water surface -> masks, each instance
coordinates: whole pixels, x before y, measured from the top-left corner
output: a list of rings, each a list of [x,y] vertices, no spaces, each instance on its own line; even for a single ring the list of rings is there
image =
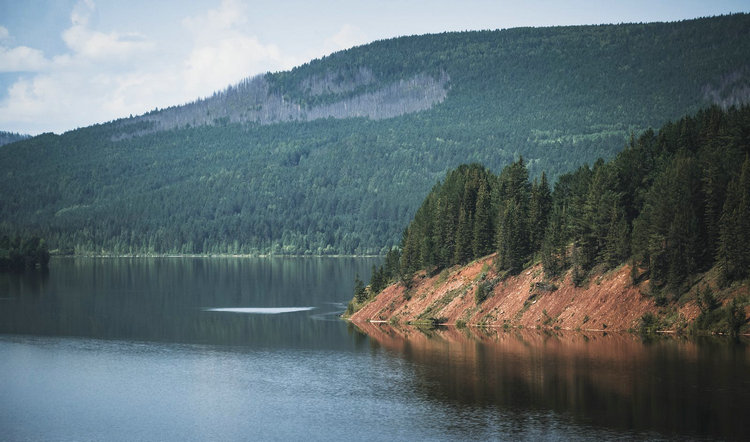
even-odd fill
[[[54,259],[49,273],[42,275],[0,275],[0,424],[4,440],[364,440],[508,440],[701,439],[748,440],[750,433],[743,419],[750,406],[750,359],[745,344],[716,339],[700,340],[668,339],[645,343],[631,335],[445,329],[431,330],[363,324],[360,329],[336,318],[352,294],[354,274],[366,280],[376,259],[233,259],[161,258],[157,259]]]

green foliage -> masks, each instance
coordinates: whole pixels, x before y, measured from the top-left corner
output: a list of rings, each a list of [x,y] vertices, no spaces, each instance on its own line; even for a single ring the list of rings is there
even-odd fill
[[[724,110],[712,107],[691,116],[665,125],[658,132],[646,131],[638,138],[633,137],[628,147],[609,162],[598,161],[592,169],[585,165],[575,172],[561,176],[552,195],[552,213],[542,245],[542,262],[549,277],[559,275],[566,265],[573,265],[573,281],[579,286],[585,281],[587,273],[598,264],[610,269],[629,260],[634,268],[633,281],[649,276],[656,301],[666,303],[669,292],[676,296],[692,284],[694,275],[718,264],[727,282],[742,279],[749,274],[750,260],[747,246],[750,237],[750,211],[750,161],[744,161],[750,149],[747,134],[750,129],[750,109],[746,107]],[[639,276],[637,268],[646,269]],[[723,207],[720,218],[716,210]]]
[[[401,233],[434,183],[464,162],[480,163],[496,172],[522,155],[530,176],[540,178],[543,170],[551,182],[585,162],[611,158],[627,141],[631,132],[658,126],[712,103],[730,105],[739,102],[748,71],[750,15],[743,14],[671,23],[586,26],[452,33],[390,39],[343,51],[289,71],[266,75],[271,94],[304,113],[316,106],[361,99],[399,82],[409,83],[419,75],[447,79],[445,100],[424,111],[385,119],[353,118],[353,112],[330,119],[263,124],[242,118],[258,109],[248,107],[245,82],[200,102],[57,135],[46,134],[4,146],[0,150],[0,224],[9,234],[44,236],[52,248],[94,253],[175,253],[382,254],[399,244]],[[485,238],[502,214],[496,188],[487,182],[492,201],[488,223],[485,204],[465,206],[461,230],[456,231],[461,209],[436,200],[433,235],[405,250],[410,266],[444,266],[467,259],[495,249]],[[589,202],[605,208],[606,230],[632,228],[664,150],[655,138],[638,145],[626,172],[611,170],[620,189]],[[708,218],[706,238],[718,237],[728,166],[738,158],[725,159],[705,181],[698,181],[699,193],[711,192],[714,205],[688,215],[701,223]],[[581,244],[586,253],[613,261],[625,251],[603,241]],[[526,227],[531,249],[538,249],[542,225],[532,223]],[[205,125],[190,123],[197,109],[222,109],[227,115],[204,115]],[[699,128],[684,127],[688,150],[703,136]],[[586,210],[552,203],[570,221]],[[691,218],[671,233],[675,238],[690,232]],[[566,241],[582,225],[561,225]],[[652,252],[659,253],[654,232],[648,231],[640,239],[653,242]],[[731,137],[722,118],[710,126]],[[612,216],[612,200],[619,200],[625,211]],[[317,93],[311,85],[322,82],[333,87]],[[543,208],[534,203],[520,209],[521,214]],[[708,261],[688,254],[698,268]],[[589,193],[576,194],[573,187],[571,197],[588,199]],[[439,213],[451,214],[444,222]],[[663,277],[671,278],[668,265]]]
[[[498,270],[505,270],[512,274],[517,274],[522,268],[529,255],[532,251],[530,241],[530,226],[533,222],[529,218],[529,211],[531,188],[528,177],[528,172],[522,157],[518,161],[504,168],[498,178],[499,208],[499,221],[496,228],[497,234]]]
[[[696,287],[696,297],[701,313],[692,324],[691,331],[695,333],[721,333],[736,336],[739,334],[741,327],[747,323],[747,319],[745,316],[745,307],[747,304],[747,299],[734,298],[724,306],[716,299],[710,287],[706,286],[702,292]]]
[[[713,291],[709,286],[705,286],[704,290],[701,292],[699,287],[696,288],[696,301],[700,309],[703,314],[709,314],[720,307],[721,307],[721,303],[715,298]]]
[[[359,280],[359,275],[355,277],[354,301],[361,304],[371,296],[376,296],[390,284],[397,280],[401,281],[408,289],[411,283],[411,275],[402,273],[400,265],[401,254],[398,248],[392,248],[386,255],[384,262],[381,266],[377,267],[373,265],[369,287],[365,288],[363,282]]]
[[[446,175],[444,182],[436,184],[428,195],[405,231],[402,241],[401,271],[408,274],[420,269],[440,269],[457,264],[463,264],[477,257],[475,251],[482,253],[493,248],[491,243],[477,242],[491,240],[494,226],[490,217],[492,209],[491,195],[496,178],[481,165],[463,165]],[[476,224],[477,220],[481,221],[478,228]]]
[[[11,238],[6,235],[0,236],[0,272],[12,271],[13,272],[22,272],[27,270],[42,269],[46,269],[48,266],[50,255],[45,241],[37,237],[21,238],[23,237],[15,237]]]
[[[366,288],[362,280],[360,280],[359,275],[355,275],[354,296],[354,300],[360,304],[366,301],[368,297]]]
[[[472,247],[473,249],[473,256],[478,257],[487,255],[493,251],[492,242],[494,229],[492,213],[492,205],[490,189],[487,181],[481,180],[477,195],[476,208],[474,219],[474,227]]]
[[[441,268],[470,260],[477,256],[464,256],[462,233],[470,219],[477,220],[485,188],[489,191],[491,212],[498,214],[490,228],[496,239],[498,273],[501,277],[519,272],[534,254],[539,253],[547,277],[557,277],[570,266],[573,283],[577,286],[585,284],[592,268],[609,269],[630,261],[632,284],[650,277],[650,291],[657,306],[666,306],[692,285],[697,273],[718,265],[727,282],[746,277],[748,269],[746,262],[750,214],[745,212],[750,195],[750,106],[725,110],[713,107],[663,127],[658,131],[646,131],[610,162],[600,161],[560,177],[549,199],[545,198],[542,184],[530,184],[523,158],[508,166],[496,177],[478,165],[462,166],[449,173],[443,183],[438,183],[428,195],[404,234],[401,272]],[[722,330],[734,334],[744,322],[743,311],[736,303],[721,308],[709,288],[696,293],[702,313],[695,326],[697,330]],[[478,305],[492,292],[493,283],[482,278],[474,294]],[[716,191],[717,175],[728,175],[725,192]],[[645,317],[642,329],[656,328],[652,317]],[[714,216],[712,207],[723,207],[721,218]],[[540,214],[545,214],[547,220],[537,225]],[[538,235],[543,225],[545,234],[541,242]]]
[[[29,138],[29,136],[16,133],[13,133],[4,131],[0,131],[0,146],[23,140]]]
[[[718,229],[719,231],[717,259],[722,271],[722,277],[727,281],[742,279],[750,275],[750,223],[750,157],[746,154],[739,176],[729,182]]]
[[[640,321],[639,330],[640,335],[646,337],[654,335],[659,330],[660,324],[658,318],[653,312],[648,312],[643,314]]]
[[[548,219],[547,226],[541,248],[541,260],[545,274],[549,277],[558,277],[568,265],[566,253],[567,243],[567,238],[564,225],[565,221],[565,216],[561,208],[554,208],[552,213]]]
[[[531,193],[529,213],[529,236],[530,248],[533,250],[541,250],[552,208],[552,197],[548,181],[543,171],[539,183],[535,180],[532,186]]]
[[[487,280],[478,284],[475,291],[475,299],[476,305],[480,305],[482,303],[487,299],[492,296],[497,280]]]

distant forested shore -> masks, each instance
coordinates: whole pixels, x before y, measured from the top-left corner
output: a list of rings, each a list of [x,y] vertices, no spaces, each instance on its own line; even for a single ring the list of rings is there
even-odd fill
[[[47,269],[50,258],[50,254],[46,242],[38,237],[33,237],[25,238],[16,236],[12,237],[5,235],[0,235],[0,272],[20,272],[38,269]]]

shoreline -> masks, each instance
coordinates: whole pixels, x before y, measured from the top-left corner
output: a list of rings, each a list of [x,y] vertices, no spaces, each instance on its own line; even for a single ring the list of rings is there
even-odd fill
[[[360,258],[382,258],[386,255],[368,255],[370,254],[360,255],[337,254],[331,255],[314,255],[296,254],[292,255],[280,254],[50,254],[51,258],[265,258]]]
[[[524,327],[523,325],[507,326],[492,324],[473,323],[460,326],[454,323],[442,323],[436,324],[416,322],[399,323],[386,320],[372,320],[359,321],[343,317],[339,319],[358,327],[369,324],[380,326],[384,325],[393,329],[400,329],[404,328],[438,330],[442,328],[460,330],[464,329],[475,330],[500,330],[509,332],[516,331],[538,332],[547,334],[560,332],[565,333],[583,334],[588,333],[619,334],[625,334],[639,337],[670,336],[691,339],[698,337],[715,337],[732,338],[728,333],[716,332],[693,334],[670,330],[656,330],[651,334],[643,335],[634,329],[607,329],[556,327],[543,326],[537,327]],[[738,333],[737,337],[750,338],[750,333]]]

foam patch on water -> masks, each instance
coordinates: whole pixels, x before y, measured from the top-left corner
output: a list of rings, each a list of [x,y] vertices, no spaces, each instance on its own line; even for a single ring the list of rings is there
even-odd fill
[[[272,308],[249,307],[233,307],[229,308],[207,308],[203,311],[218,312],[243,313],[248,314],[279,314],[313,310],[316,307],[286,307],[278,308],[270,307]]]

